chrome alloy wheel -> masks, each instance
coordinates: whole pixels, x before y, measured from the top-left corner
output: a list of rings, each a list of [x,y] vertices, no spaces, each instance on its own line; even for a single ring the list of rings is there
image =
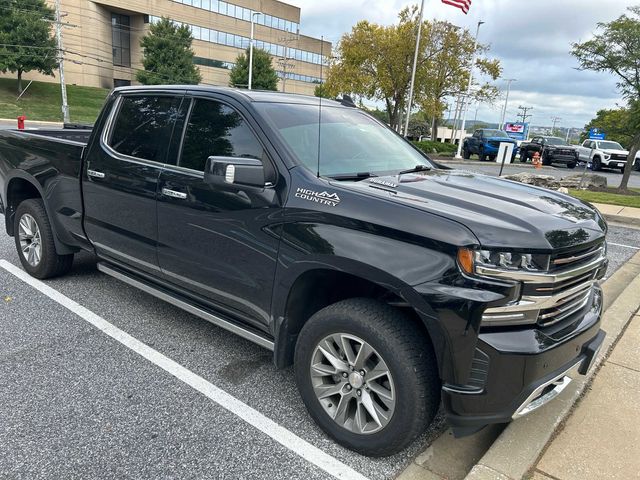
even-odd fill
[[[30,266],[36,267],[40,262],[42,254],[41,234],[38,226],[34,218],[29,214],[25,214],[20,218],[18,235],[21,251]]]
[[[392,418],[396,404],[395,388],[391,374],[384,360],[373,347],[359,337],[343,333],[335,333],[326,337],[316,346],[311,359],[310,371],[314,393],[327,414],[340,426],[356,434],[372,434],[384,428]]]

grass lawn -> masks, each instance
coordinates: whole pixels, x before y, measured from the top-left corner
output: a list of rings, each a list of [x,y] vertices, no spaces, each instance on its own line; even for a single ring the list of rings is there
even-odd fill
[[[637,195],[624,195],[606,192],[602,192],[582,190],[570,190],[571,195],[582,200],[594,203],[599,203],[623,206],[640,208],[640,189],[630,189],[638,193]]]
[[[61,102],[61,92],[59,83],[33,82],[24,95],[17,101],[17,79],[0,78],[0,118],[14,119],[20,115],[26,115],[27,120],[54,121],[62,121]],[[78,123],[94,123],[109,92],[108,89],[67,85],[67,91],[70,116],[70,121]],[[28,81],[23,81],[23,87],[27,87]]]

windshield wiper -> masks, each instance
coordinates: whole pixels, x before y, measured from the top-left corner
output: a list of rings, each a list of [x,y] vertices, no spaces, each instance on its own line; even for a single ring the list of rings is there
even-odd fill
[[[363,180],[369,178],[376,177],[378,176],[374,174],[369,172],[357,172],[353,173],[334,175],[329,175],[328,177],[335,180],[342,181],[359,180]]]
[[[420,164],[421,165],[416,165],[414,168],[402,171],[399,172],[398,175],[421,172],[424,171],[429,171],[433,168],[431,167],[426,165]]]

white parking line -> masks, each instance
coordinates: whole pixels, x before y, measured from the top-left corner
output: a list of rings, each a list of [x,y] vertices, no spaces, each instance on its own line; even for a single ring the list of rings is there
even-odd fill
[[[616,243],[608,242],[608,245],[616,246],[631,249],[640,250],[640,247],[631,246],[627,245],[621,244]]]
[[[296,454],[338,479],[368,480],[363,475],[299,437],[262,414],[191,371],[111,324],[96,314],[40,281],[30,276],[19,268],[5,260],[0,260],[0,267],[10,273],[83,319],[112,338],[193,388]]]

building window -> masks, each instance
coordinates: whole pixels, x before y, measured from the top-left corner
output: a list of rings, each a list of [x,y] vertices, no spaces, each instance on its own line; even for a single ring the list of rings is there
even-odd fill
[[[113,62],[114,65],[118,66],[131,67],[130,44],[130,16],[113,13],[111,14],[112,30],[112,40]]]
[[[122,87],[131,85],[131,81],[126,79],[115,79],[113,80],[114,84],[114,88]]]

